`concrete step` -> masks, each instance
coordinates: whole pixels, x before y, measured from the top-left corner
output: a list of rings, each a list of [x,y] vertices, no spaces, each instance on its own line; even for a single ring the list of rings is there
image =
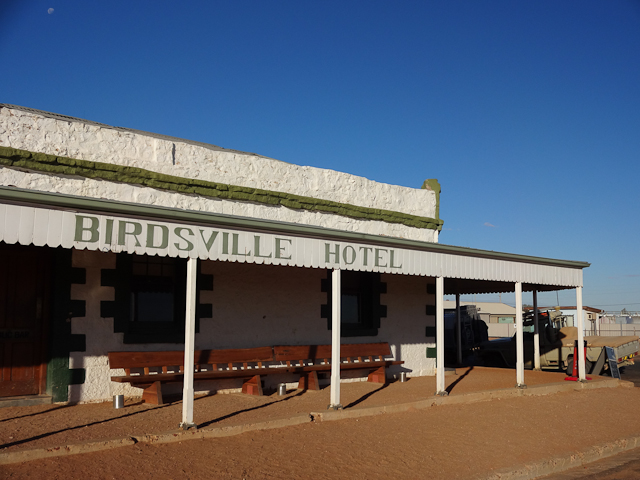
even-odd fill
[[[0,408],[5,407],[16,407],[29,406],[51,404],[52,402],[52,397],[47,395],[26,395],[24,396],[4,397],[0,397]]]

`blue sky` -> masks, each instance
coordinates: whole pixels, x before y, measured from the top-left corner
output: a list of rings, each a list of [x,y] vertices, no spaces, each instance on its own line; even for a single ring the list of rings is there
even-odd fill
[[[441,215],[445,223],[439,242],[485,249],[591,262],[585,273],[584,304],[611,310],[640,310],[640,52],[640,0],[596,1],[363,1],[170,1],[2,0],[0,4],[0,101],[116,125],[186,138],[251,152],[294,163],[344,171],[383,182],[419,188],[425,178],[437,178],[442,186]],[[541,304],[575,304],[574,290],[539,295]]]

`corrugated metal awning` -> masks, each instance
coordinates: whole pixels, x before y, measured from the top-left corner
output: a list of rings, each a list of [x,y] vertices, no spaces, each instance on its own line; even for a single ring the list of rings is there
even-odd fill
[[[549,290],[582,286],[582,270],[588,263],[522,256],[369,235],[291,224],[178,210],[7,188],[1,188],[0,196],[0,240],[7,243],[131,253],[225,261],[329,269],[335,268],[406,275],[442,276],[447,279],[447,293],[479,293],[495,291],[513,291],[513,282],[522,282],[525,289]]]

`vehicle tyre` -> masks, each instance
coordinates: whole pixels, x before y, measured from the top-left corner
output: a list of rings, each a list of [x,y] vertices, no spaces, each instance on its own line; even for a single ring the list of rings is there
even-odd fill
[[[566,372],[570,377],[573,373],[573,356],[569,356],[567,359],[567,368]],[[593,366],[592,362],[587,359],[585,359],[585,373],[591,373]]]

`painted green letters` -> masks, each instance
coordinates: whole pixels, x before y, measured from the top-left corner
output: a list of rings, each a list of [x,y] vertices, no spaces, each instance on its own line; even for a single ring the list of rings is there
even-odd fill
[[[331,246],[329,243],[325,243],[325,262],[327,263],[340,263],[340,248],[339,244],[334,244],[335,246],[334,251],[331,251]],[[332,256],[334,257],[334,261],[332,262],[330,260],[331,255]]]
[[[168,246],[169,236],[169,230],[167,226],[149,223],[147,226],[147,233],[146,244],[147,248],[153,248],[164,249]],[[161,233],[161,240],[159,245],[154,245],[154,233],[156,229],[160,229]]]
[[[174,243],[175,247],[179,250],[184,251],[190,251],[194,249],[194,244],[180,233],[183,231],[187,231],[189,236],[194,236],[193,232],[190,228],[184,227],[176,227],[174,230],[175,235],[177,236],[186,243],[186,247],[181,247],[179,242]]]
[[[375,248],[375,266],[378,267],[386,267],[387,265],[386,263],[382,265],[381,261],[383,261],[383,252],[388,253],[388,249]]]
[[[251,250],[249,250],[245,248],[245,252],[240,254],[239,249],[239,234],[237,233],[233,233],[232,236],[232,253],[233,255],[246,256],[251,256]]]
[[[229,244],[229,233],[227,232],[223,232],[222,237],[223,235],[222,252],[223,254],[228,255],[229,253],[229,248],[228,250]]]
[[[112,219],[107,219],[106,222],[106,234],[105,243],[109,245],[110,245],[114,242],[112,242],[113,238],[113,228],[114,220]]]
[[[292,242],[290,239],[275,237],[275,251],[276,255],[275,258],[288,260],[292,258],[291,255],[285,256],[285,251],[287,247],[281,244],[286,241],[290,246]]]
[[[95,217],[76,215],[76,223],[74,241],[79,242],[96,243],[99,239],[99,219]],[[84,220],[86,219],[90,220],[91,223],[89,227],[84,227]],[[90,232],[90,239],[84,239],[84,237],[83,232]]]
[[[142,225],[137,222],[126,221],[120,220],[118,223],[118,245],[125,245],[125,236],[129,235],[133,236],[135,240],[135,246],[141,246],[138,237],[142,232]],[[129,225],[133,226],[133,231],[127,231],[127,226]]]
[[[345,246],[347,247],[344,247],[342,256],[345,264],[350,265],[354,263],[357,255],[354,247],[350,246]]]
[[[260,254],[260,241],[261,239],[260,235],[254,235],[254,247],[255,257],[264,258],[271,258],[273,254],[269,253],[268,255],[264,255]]]
[[[362,246],[358,248],[363,255],[363,264],[364,266],[368,266],[368,253],[373,251],[373,248],[371,247],[364,247]]]
[[[390,263],[389,267],[392,268],[402,268],[402,264],[398,265],[394,265],[394,260],[395,252],[392,248],[392,250],[390,250]]]
[[[203,229],[200,229],[200,234],[206,248],[208,252],[209,251],[210,251],[212,246],[216,239],[219,232],[215,231],[212,231],[210,236],[208,240],[206,239],[205,238]]]

